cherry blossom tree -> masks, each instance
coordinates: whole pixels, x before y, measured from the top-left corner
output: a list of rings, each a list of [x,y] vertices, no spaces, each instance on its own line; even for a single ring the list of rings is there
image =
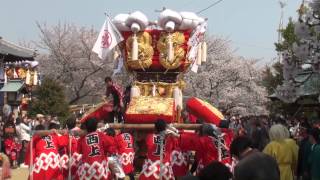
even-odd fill
[[[186,91],[186,95],[191,96],[195,96],[208,101],[227,113],[238,114],[245,116],[252,115],[258,115],[267,114],[265,105],[267,101],[267,90],[261,85],[262,75],[262,71],[256,65],[257,61],[236,56],[233,52],[229,41],[225,39],[217,37],[211,37],[207,39],[208,45],[208,59],[206,63],[200,67],[199,73],[195,74],[190,71],[186,76],[188,89]]]
[[[278,98],[287,103],[293,103],[304,93],[298,88],[310,79],[313,74],[320,74],[320,43],[319,39],[320,31],[320,0],[312,0],[302,4],[299,10],[299,19],[295,22],[290,21],[286,29],[292,29],[293,31],[290,40],[288,37],[284,37],[284,42],[277,44],[277,50],[282,52],[283,76],[284,80],[281,86],[277,87],[276,94]],[[320,83],[313,83],[311,90],[312,89],[319,89],[320,85]],[[299,77],[301,74],[308,75],[308,77],[301,81]],[[278,48],[285,43],[288,42],[287,45],[282,48]]]
[[[40,62],[40,71],[43,75],[54,79],[62,83],[66,90],[66,98],[68,96],[69,104],[86,103],[92,103],[100,101],[105,91],[104,77],[112,75],[113,64],[111,55],[106,61],[101,61],[91,50],[96,40],[98,34],[97,31],[92,28],[81,27],[71,24],[59,24],[52,26],[48,26],[45,24],[36,23],[40,31],[40,42],[36,43],[40,50],[41,55],[38,58]],[[117,78],[121,80],[122,76],[121,75]]]
[[[296,42],[294,42],[292,46],[283,52],[283,62],[285,67],[284,72],[284,80],[290,80],[300,71],[309,69],[315,72],[320,73],[320,43],[319,39],[320,31],[320,0],[314,0],[307,3],[301,5],[299,12],[299,17],[298,21],[294,25],[294,32],[297,38]]]

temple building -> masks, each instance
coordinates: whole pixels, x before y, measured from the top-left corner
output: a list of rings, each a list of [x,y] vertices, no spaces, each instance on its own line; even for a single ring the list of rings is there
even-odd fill
[[[31,93],[34,87],[38,85],[39,81],[37,69],[38,62],[34,59],[36,55],[36,50],[31,49],[20,46],[7,41],[0,37],[0,104],[1,108],[5,105],[9,105],[12,109],[26,110],[27,105],[29,100],[31,100]]]

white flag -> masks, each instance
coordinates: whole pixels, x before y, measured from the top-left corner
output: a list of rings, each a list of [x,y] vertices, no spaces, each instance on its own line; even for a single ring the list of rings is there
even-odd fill
[[[205,22],[203,23],[197,27],[195,31],[189,39],[187,44],[189,45],[187,46],[191,46],[191,48],[187,55],[188,59],[194,62],[196,59],[198,51],[198,47],[204,39],[204,35],[206,31],[207,27],[207,23]]]
[[[203,42],[205,32],[206,32],[207,27],[207,23],[205,22],[201,23],[203,24],[198,25],[195,31],[189,39],[188,41],[188,45],[191,46],[199,44],[202,40]]]
[[[109,54],[114,47],[124,39],[118,30],[108,17],[107,17],[102,27],[97,40],[92,50],[93,52],[97,53],[99,58],[103,60],[106,59]]]

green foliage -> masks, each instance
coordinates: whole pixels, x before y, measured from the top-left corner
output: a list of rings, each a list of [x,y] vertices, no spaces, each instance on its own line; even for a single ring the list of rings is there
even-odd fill
[[[279,115],[283,115],[285,117],[290,117],[297,116],[297,114],[299,111],[300,105],[296,104],[287,104],[279,100],[275,100],[277,101],[270,101],[267,106],[267,108],[269,111],[271,116],[274,117]]]
[[[263,84],[266,88],[270,97],[272,95],[274,94],[277,87],[283,83],[283,66],[284,65],[279,62],[277,62],[269,66],[266,67],[263,73]],[[298,42],[298,39],[294,32],[294,23],[290,17],[289,22],[285,29],[280,30],[283,38],[283,41],[280,43],[275,43],[276,51],[281,52],[285,51],[292,52],[292,47],[295,42]],[[284,117],[289,117],[295,114],[297,110],[298,105],[288,104],[287,104],[279,100],[273,100],[268,103],[267,107],[269,111],[271,116],[278,115],[280,114],[286,116]]]
[[[263,79],[262,83],[266,88],[268,92],[269,95],[273,94],[278,85],[281,85],[283,80],[283,71],[282,67],[283,65],[279,62],[275,62],[277,63],[272,64],[270,68],[270,66],[267,66],[263,72]]]
[[[266,66],[265,70],[263,72],[263,78],[262,83],[265,87],[267,90],[269,96],[275,93],[275,91],[278,85],[281,85],[283,80],[283,73],[282,66],[283,66],[279,61],[277,62],[276,62],[270,66]],[[283,114],[286,112],[287,108],[285,104],[283,102],[279,101],[269,101],[268,105],[267,103],[267,108],[269,111],[271,115],[282,114]]]
[[[289,19],[289,22],[286,28],[282,30],[280,30],[283,38],[285,40],[281,43],[275,43],[276,49],[276,51],[280,52],[286,50],[290,50],[293,44],[293,43],[298,41],[298,39],[294,32],[294,24],[292,20],[293,19]]]
[[[52,79],[48,78],[45,78],[40,86],[38,86],[34,94],[34,97],[32,101],[29,106],[28,112],[30,116],[34,116],[37,114],[49,115],[53,116],[57,116],[61,122],[64,122],[65,120],[69,115],[69,107],[64,94],[64,90],[62,86],[56,81]]]

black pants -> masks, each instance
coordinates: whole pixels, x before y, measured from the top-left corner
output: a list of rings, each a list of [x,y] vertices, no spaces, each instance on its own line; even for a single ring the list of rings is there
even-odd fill
[[[129,176],[130,180],[135,180],[134,175],[134,173],[132,172],[129,174],[126,175]]]
[[[112,122],[113,123],[115,119],[116,118],[118,122],[119,123],[123,122],[123,115],[121,111],[112,111],[111,113],[110,111],[110,115],[109,118],[110,116],[109,122]]]
[[[28,141],[24,140],[22,142],[22,146],[21,150],[19,154],[18,164],[20,164],[24,163],[25,159],[26,149],[27,151],[26,147],[27,148]]]

